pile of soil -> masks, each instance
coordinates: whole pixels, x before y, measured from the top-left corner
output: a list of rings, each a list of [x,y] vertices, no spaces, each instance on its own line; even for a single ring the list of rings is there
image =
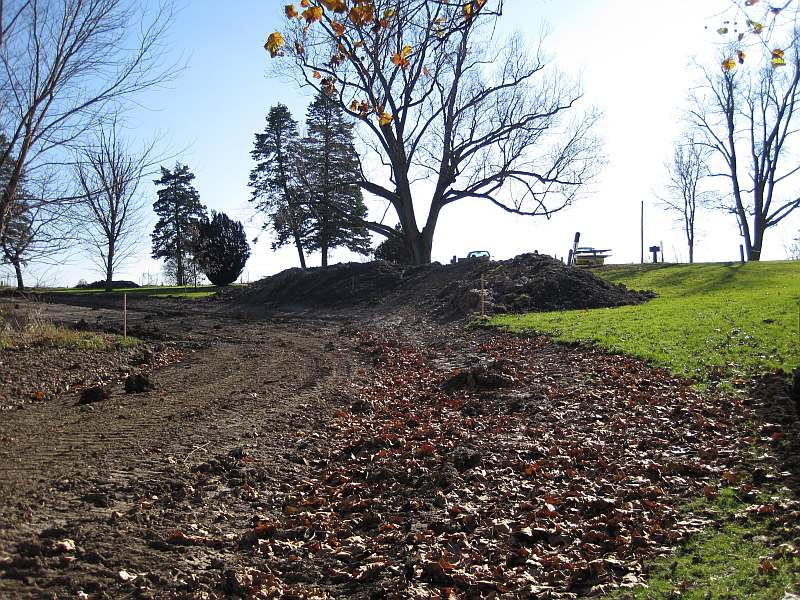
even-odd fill
[[[236,301],[246,304],[274,307],[341,307],[362,304],[384,305],[393,308],[412,304],[442,319],[457,319],[480,310],[482,278],[484,303],[487,314],[609,307],[641,303],[653,297],[653,292],[632,291],[621,285],[611,284],[587,270],[568,266],[551,257],[537,254],[522,254],[512,259],[492,262],[478,259],[447,265],[435,264],[416,267],[405,267],[382,261],[341,264],[323,268],[290,269],[252,284],[237,296]]]
[[[112,289],[138,288],[140,284],[127,280],[112,280]],[[99,280],[91,283],[80,283],[75,286],[76,289],[104,289],[106,285],[106,280]]]

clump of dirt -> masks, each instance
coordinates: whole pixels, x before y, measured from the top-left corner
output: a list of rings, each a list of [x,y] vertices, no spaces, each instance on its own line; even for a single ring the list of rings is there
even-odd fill
[[[523,254],[506,261],[471,260],[449,265],[435,264],[417,267],[404,267],[381,261],[366,263],[349,263],[305,270],[290,269],[255,283],[237,296],[236,301],[250,305],[312,307],[341,307],[360,304],[379,304],[394,308],[412,305],[444,320],[457,319],[480,310],[482,296],[486,314],[610,307],[641,303],[653,297],[654,293],[628,290],[625,286],[609,283],[587,270],[568,266],[548,256],[536,254]]]

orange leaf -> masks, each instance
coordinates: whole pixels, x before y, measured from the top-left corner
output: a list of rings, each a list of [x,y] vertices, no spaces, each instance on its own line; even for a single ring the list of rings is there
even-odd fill
[[[336,36],[340,37],[344,35],[345,31],[345,27],[344,24],[338,21],[332,21],[331,26]]]
[[[289,4],[284,7],[285,13],[287,18],[293,18],[298,17],[298,13],[293,4]]]
[[[303,11],[302,15],[305,19],[308,24],[321,20],[323,15],[323,11],[322,7],[311,7]]]
[[[321,74],[319,71],[315,70],[312,73],[312,77],[316,79],[321,79]]]
[[[272,58],[276,57],[279,53],[279,49],[283,46],[285,42],[283,36],[278,32],[274,32],[269,35],[268,39],[264,46],[264,47],[270,54]]]
[[[323,5],[329,10],[333,11],[337,13],[344,13],[347,9],[346,5],[345,0],[320,0]]]
[[[723,70],[727,72],[735,68],[737,63],[735,59],[731,58],[726,59],[722,61],[722,66]]]

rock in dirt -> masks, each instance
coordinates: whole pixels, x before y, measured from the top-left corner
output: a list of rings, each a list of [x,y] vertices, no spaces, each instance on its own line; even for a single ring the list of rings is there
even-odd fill
[[[78,404],[88,404],[107,400],[111,395],[109,390],[102,386],[95,386],[84,389],[82,392]]]
[[[450,392],[466,389],[477,390],[475,389],[486,390],[513,386],[515,382],[514,376],[503,373],[502,371],[482,366],[478,366],[460,370],[446,379],[442,384],[443,391]]]
[[[134,393],[142,393],[154,389],[155,386],[148,376],[144,374],[137,373],[128,376],[125,381],[124,386],[125,392],[129,394]]]
[[[790,390],[790,396],[795,403],[795,404],[800,412],[800,366],[794,370],[793,374],[793,378]]]

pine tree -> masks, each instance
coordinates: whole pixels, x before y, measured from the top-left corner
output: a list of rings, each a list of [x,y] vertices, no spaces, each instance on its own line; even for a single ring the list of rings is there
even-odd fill
[[[250,255],[250,250],[242,223],[232,220],[225,214],[212,211],[210,220],[205,217],[199,224],[195,246],[195,254],[200,268],[212,284],[219,286],[229,285],[234,282],[241,273]]]
[[[293,120],[289,110],[283,103],[270,108],[264,133],[256,134],[254,149],[250,154],[257,163],[251,172],[249,184],[253,191],[250,201],[255,203],[256,209],[266,214],[276,234],[276,238],[272,245],[274,249],[293,242],[296,247],[302,269],[306,268],[305,255],[304,251],[309,233],[309,215],[304,205],[304,201],[297,177],[297,167],[299,154],[297,122]]]
[[[339,104],[321,91],[309,107],[307,114],[307,137],[303,139],[300,164],[302,178],[312,219],[312,229],[308,246],[310,250],[320,250],[322,254],[322,266],[327,266],[329,249],[340,247],[345,247],[354,252],[367,255],[371,252],[370,237],[367,228],[353,224],[366,219],[367,212],[359,185],[360,171],[359,159],[353,143],[353,125],[345,116]]]
[[[157,191],[158,198],[152,207],[159,219],[152,234],[152,257],[175,260],[176,272],[176,285],[186,285],[186,273],[188,263],[192,257],[193,234],[200,220],[205,217],[205,207],[200,203],[198,191],[190,184],[195,176],[189,170],[188,166],[176,163],[173,172],[161,166],[161,178],[153,182],[163,188]]]

